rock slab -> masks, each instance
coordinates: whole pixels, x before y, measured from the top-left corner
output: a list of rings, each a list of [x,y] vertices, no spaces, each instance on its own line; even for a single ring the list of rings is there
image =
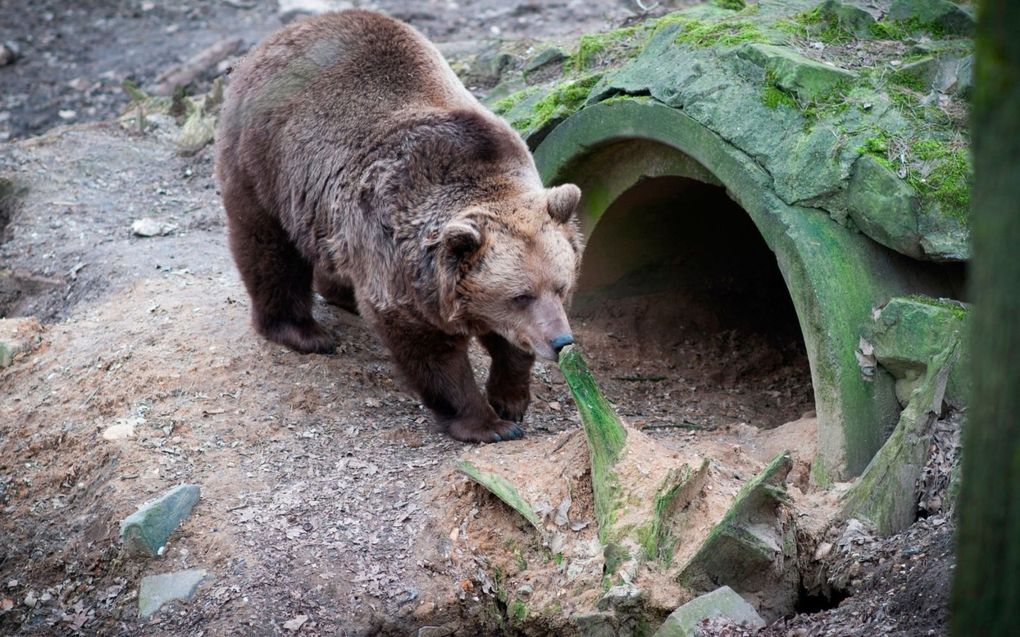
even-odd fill
[[[703,637],[704,633],[699,628],[699,623],[706,619],[724,617],[751,628],[759,629],[765,627],[765,622],[752,606],[728,586],[724,586],[700,596],[678,608],[673,612],[654,634],[654,637]]]
[[[200,487],[196,485],[179,485],[159,498],[143,505],[134,513],[121,522],[120,533],[122,541],[130,553],[140,555],[157,556],[171,534],[190,513],[200,496]]]
[[[199,585],[207,577],[207,572],[203,569],[190,569],[188,570],[144,577],[141,581],[139,589],[139,619],[145,620],[152,616],[165,604],[172,601],[189,601],[194,595]]]

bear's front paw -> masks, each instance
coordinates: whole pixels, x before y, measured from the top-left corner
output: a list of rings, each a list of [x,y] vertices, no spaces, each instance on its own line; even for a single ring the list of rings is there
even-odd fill
[[[280,321],[265,326],[260,330],[268,340],[281,344],[300,353],[307,354],[315,353],[320,354],[333,354],[336,349],[335,337],[315,321],[291,322]]]
[[[447,433],[456,440],[467,442],[483,442],[492,443],[507,440],[516,440],[524,437],[524,431],[518,424],[505,420],[497,420],[487,423],[473,422],[466,419],[462,420],[455,420],[449,423],[446,429]]]
[[[530,403],[530,396],[526,392],[523,394],[511,395],[490,393],[488,397],[488,402],[496,413],[501,419],[519,423],[523,421],[526,412]]]

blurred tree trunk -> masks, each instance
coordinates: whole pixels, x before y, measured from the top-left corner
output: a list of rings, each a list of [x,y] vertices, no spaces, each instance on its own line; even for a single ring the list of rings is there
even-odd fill
[[[981,4],[976,43],[976,75],[972,122],[974,158],[972,300],[975,306],[971,338],[974,386],[964,438],[964,457],[956,572],[952,604],[952,632],[956,637],[1020,635],[1020,2],[1016,0],[986,0]]]

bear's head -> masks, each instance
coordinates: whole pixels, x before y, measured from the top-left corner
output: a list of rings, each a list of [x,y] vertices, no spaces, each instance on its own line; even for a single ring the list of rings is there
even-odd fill
[[[445,322],[465,324],[472,335],[495,332],[520,349],[554,361],[560,349],[574,341],[566,314],[579,272],[582,244],[574,214],[581,195],[577,185],[566,184],[560,186],[463,210],[446,223],[440,234],[439,297],[440,311]]]

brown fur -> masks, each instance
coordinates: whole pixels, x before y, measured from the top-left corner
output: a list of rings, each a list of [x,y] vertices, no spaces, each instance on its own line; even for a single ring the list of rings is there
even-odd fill
[[[301,352],[332,352],[335,340],[311,317],[312,285],[331,303],[358,310],[390,350],[396,362],[444,429],[460,440],[494,441],[522,436],[519,424],[528,405],[530,371],[535,354],[552,358],[569,329],[564,310],[576,279],[582,246],[572,216],[581,192],[572,184],[544,190],[526,145],[506,124],[483,108],[461,85],[435,48],[415,30],[393,19],[365,11],[345,11],[294,23],[262,42],[233,73],[217,136],[217,169],[228,219],[231,249],[253,304],[253,323],[261,335]],[[493,358],[485,399],[476,386],[467,357],[469,338],[477,336]]]

